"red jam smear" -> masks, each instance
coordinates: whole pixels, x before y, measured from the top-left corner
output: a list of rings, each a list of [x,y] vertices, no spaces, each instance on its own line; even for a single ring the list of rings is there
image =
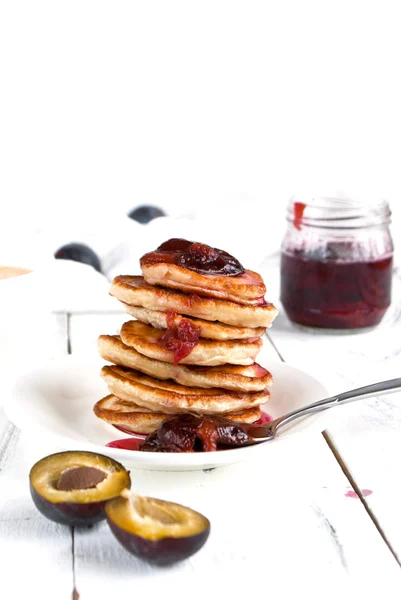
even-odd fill
[[[141,267],[147,265],[162,263],[168,263],[183,267],[201,274],[234,276],[243,274],[245,269],[237,259],[225,251],[197,242],[193,242],[179,238],[173,238],[161,244],[154,252],[148,253],[141,257],[140,262]]]
[[[261,416],[253,425],[261,425],[269,423],[273,420],[273,417],[272,417],[268,414],[262,411],[262,415]]]
[[[293,206],[293,222],[296,229],[299,230],[301,229],[301,225],[305,208],[306,208],[306,204],[299,202],[295,202]]]
[[[281,256],[281,301],[289,319],[304,326],[333,329],[355,329],[373,326],[380,322],[391,302],[392,268],[392,255],[378,260],[372,260],[352,262],[336,260],[320,260],[301,254],[290,254],[283,252]]]
[[[349,498],[353,498],[358,499],[359,497],[357,493],[355,491],[351,490],[349,491],[347,491],[344,495]],[[365,497],[369,496],[373,493],[372,490],[366,489],[362,489],[361,492],[362,492],[362,496]]]
[[[175,322],[177,315],[174,311],[167,311],[166,313],[167,329],[164,334],[159,337],[157,341],[160,345],[173,353],[174,366],[191,353],[193,349],[199,342],[201,328],[193,324],[190,320],[183,318],[178,322],[178,326]]]
[[[139,445],[143,444],[144,438],[137,438],[133,437],[131,438],[127,438],[113,441],[106,444],[106,447],[122,449],[129,450],[139,450]]]
[[[254,377],[261,378],[266,376],[270,373],[267,370],[258,364],[256,363],[255,363],[251,366],[253,367]]]
[[[113,425],[116,429],[133,437],[122,439],[112,441],[107,444],[106,443],[106,447],[117,448],[129,450],[138,450],[140,445],[145,441],[146,435],[138,433],[133,432],[121,426]]]

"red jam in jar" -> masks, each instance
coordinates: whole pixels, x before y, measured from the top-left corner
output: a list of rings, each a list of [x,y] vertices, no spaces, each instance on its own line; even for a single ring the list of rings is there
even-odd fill
[[[375,326],[380,322],[391,302],[392,265],[393,246],[389,229],[390,211],[387,203],[378,203],[374,205],[359,204],[350,200],[331,198],[319,198],[304,203],[300,219],[299,202],[290,202],[288,214],[289,226],[283,241],[281,253],[281,302],[288,317],[291,321],[307,327],[337,330],[353,330]]]

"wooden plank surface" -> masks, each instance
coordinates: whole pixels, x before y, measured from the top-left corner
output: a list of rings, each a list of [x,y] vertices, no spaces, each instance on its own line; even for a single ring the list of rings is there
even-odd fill
[[[297,450],[297,457],[266,456],[265,460],[236,465],[208,472],[168,473],[132,472],[133,488],[140,493],[165,498],[191,506],[207,515],[212,525],[211,536],[204,548],[191,559],[171,569],[149,567],[127,554],[113,539],[106,525],[101,525],[95,532],[76,532],[75,545],[76,586],[83,599],[96,598],[102,600],[131,588],[139,595],[184,599],[188,597],[188,588],[194,598],[204,597],[205,589],[212,585],[211,597],[226,597],[227,591],[240,597],[256,585],[268,586],[269,595],[276,594],[283,598],[293,598],[301,586],[307,586],[311,597],[325,589],[324,597],[351,598],[347,594],[354,584],[360,591],[390,592],[401,585],[399,568],[359,501],[350,501],[344,495],[347,483],[328,447],[316,440],[316,444]]]
[[[372,512],[396,556],[401,560],[401,520],[399,516],[398,501],[401,496],[401,474],[398,458],[401,454],[401,393],[361,401],[335,410],[332,415],[332,423],[327,432],[328,440],[338,452],[344,465],[360,490],[364,490],[366,505]],[[332,393],[336,393],[371,383],[401,376],[401,277],[399,269],[394,276],[392,305],[381,325],[370,332],[345,335],[335,335],[307,332],[290,323],[282,310],[268,334],[282,357],[288,362],[311,373],[324,382]]]
[[[50,523],[35,510],[27,486],[29,469],[36,460],[56,450],[44,440],[32,440],[26,434],[21,435],[0,416],[0,556],[2,571],[0,590],[13,590],[6,598],[19,599],[27,594],[34,599],[71,599],[75,589],[74,600],[103,600],[128,595],[182,599],[194,598],[254,595],[268,597],[274,594],[291,599],[307,588],[309,597],[341,598],[399,597],[401,570],[360,499],[350,497],[349,482],[323,437],[317,434],[296,445],[271,445],[257,460],[208,471],[173,473],[136,470],[132,472],[133,489],[140,493],[169,499],[191,506],[207,515],[212,522],[212,533],[205,547],[191,559],[170,569],[150,567],[126,553],[116,541],[104,523],[92,529],[73,530]],[[97,336],[101,333],[116,333],[126,315],[72,315],[69,319],[59,316],[55,321],[55,343],[49,354],[62,355],[70,348],[72,352],[86,356],[96,352]],[[285,355],[286,348],[277,335],[275,342]],[[276,351],[269,344],[267,355],[276,360]],[[20,575],[20,563],[27,564],[24,579]],[[306,350],[301,344],[299,355]]]
[[[0,408],[0,562],[1,566],[0,587],[0,597],[9,600],[28,598],[44,600],[71,600],[73,588],[72,551],[72,536],[71,529],[51,522],[43,517],[34,506],[29,493],[29,470],[35,461],[54,451],[53,447],[42,440],[33,440],[27,435],[21,433],[7,420]],[[49,319],[49,331],[52,344],[46,348],[41,348],[37,360],[65,354],[67,347],[67,321],[65,316],[57,315]]]

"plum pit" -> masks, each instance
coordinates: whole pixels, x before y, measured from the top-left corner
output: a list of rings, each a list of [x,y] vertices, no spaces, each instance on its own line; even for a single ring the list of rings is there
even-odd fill
[[[94,467],[79,466],[68,469],[62,473],[57,483],[57,490],[67,491],[86,489],[95,487],[107,477],[107,473]]]

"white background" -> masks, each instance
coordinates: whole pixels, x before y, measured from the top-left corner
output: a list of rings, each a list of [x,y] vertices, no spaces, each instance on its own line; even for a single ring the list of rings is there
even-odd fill
[[[251,240],[253,223],[265,223],[268,234],[274,235],[284,222],[284,205],[292,194],[302,189],[343,189],[354,194],[388,198],[396,215],[400,194],[401,97],[400,74],[401,39],[398,2],[313,1],[174,1],[37,1],[3,0],[0,5],[0,127],[0,197],[3,226],[17,234],[23,226],[47,228],[64,241],[78,224],[93,227],[148,201],[162,207],[171,215],[198,215],[235,224],[244,223],[244,235]]]

